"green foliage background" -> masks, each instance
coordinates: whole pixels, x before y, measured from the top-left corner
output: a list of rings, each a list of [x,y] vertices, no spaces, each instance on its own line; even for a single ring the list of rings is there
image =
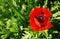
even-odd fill
[[[60,0],[0,0],[0,39],[60,39]],[[30,28],[29,19],[31,10],[34,8],[38,7],[39,6],[40,7],[47,8],[52,12],[53,16],[51,19],[52,24],[53,22],[53,27],[51,29],[39,32],[32,31]]]

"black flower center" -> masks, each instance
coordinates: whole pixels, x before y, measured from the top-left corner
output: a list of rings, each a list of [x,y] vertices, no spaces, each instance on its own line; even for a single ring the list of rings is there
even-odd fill
[[[40,12],[42,13],[38,16],[34,16],[38,19],[39,22],[44,22],[45,21],[44,12]]]
[[[37,17],[38,21],[43,22],[45,21],[45,17],[43,16],[39,16]]]

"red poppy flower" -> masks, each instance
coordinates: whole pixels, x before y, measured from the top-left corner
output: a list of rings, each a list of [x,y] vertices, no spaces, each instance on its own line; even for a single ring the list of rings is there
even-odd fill
[[[39,32],[40,31],[48,29],[52,27],[52,25],[49,19],[52,17],[52,14],[48,9],[44,8],[36,8],[33,10],[32,11],[30,15],[30,25],[32,26],[30,26],[32,30]]]

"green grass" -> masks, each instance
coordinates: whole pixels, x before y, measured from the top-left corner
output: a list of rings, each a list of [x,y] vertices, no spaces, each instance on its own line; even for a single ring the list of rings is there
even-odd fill
[[[60,39],[60,1],[58,0],[42,0],[44,1],[40,0],[0,0],[0,39]],[[29,17],[30,19],[30,13],[33,8],[37,8],[35,7],[40,7],[47,8],[52,12],[53,16],[51,19],[52,24],[53,22],[53,27],[51,29],[39,32],[32,31],[30,28]]]

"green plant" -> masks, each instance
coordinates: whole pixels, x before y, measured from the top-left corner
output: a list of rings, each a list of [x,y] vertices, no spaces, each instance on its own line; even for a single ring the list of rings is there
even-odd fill
[[[0,0],[0,39],[60,39],[60,0]],[[51,19],[51,21],[53,24],[53,28],[51,28],[51,29],[40,32],[35,32],[30,29],[29,19],[31,10],[34,8],[39,7],[37,6],[47,8],[52,12],[53,16]]]

